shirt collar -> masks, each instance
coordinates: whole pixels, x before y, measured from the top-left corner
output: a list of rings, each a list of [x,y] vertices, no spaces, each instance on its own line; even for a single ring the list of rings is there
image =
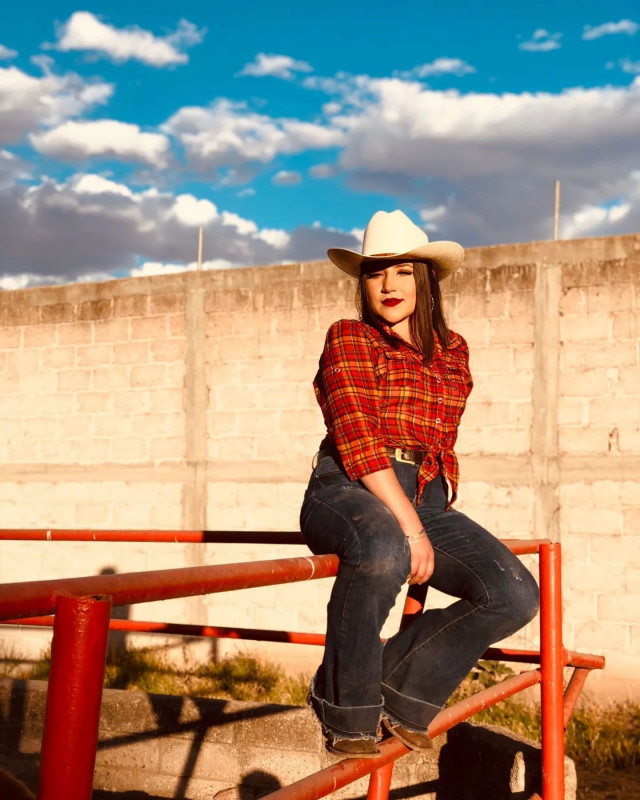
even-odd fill
[[[389,325],[382,323],[382,328],[390,337],[398,342],[412,352],[418,354],[422,357],[421,351],[415,346],[409,343],[396,333]],[[434,354],[442,352],[442,346],[437,331],[434,330],[434,340],[435,350]]]

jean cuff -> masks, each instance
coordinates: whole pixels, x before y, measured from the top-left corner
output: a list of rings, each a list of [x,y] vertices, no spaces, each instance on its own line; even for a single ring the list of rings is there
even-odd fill
[[[441,711],[441,707],[427,702],[415,699],[401,693],[385,684],[382,684],[384,711],[389,717],[391,721],[417,732],[425,732],[433,719]]]
[[[314,692],[315,687],[313,681],[308,696],[308,703],[320,721],[324,735],[331,739],[357,738],[376,738],[377,734],[382,705],[368,706],[343,707],[334,705],[317,696]]]

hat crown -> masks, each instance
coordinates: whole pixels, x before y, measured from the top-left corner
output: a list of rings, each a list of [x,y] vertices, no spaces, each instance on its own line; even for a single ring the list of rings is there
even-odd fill
[[[366,227],[363,238],[362,254],[366,256],[402,254],[423,246],[429,243],[427,234],[410,220],[402,211],[396,210],[392,212],[377,211],[373,216]]]

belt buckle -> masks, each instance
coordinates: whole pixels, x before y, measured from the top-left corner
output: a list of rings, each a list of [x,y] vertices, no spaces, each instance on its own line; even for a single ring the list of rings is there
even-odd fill
[[[416,463],[411,459],[404,455],[406,449],[402,448],[396,447],[394,451],[394,457],[396,460],[405,463],[412,464]]]

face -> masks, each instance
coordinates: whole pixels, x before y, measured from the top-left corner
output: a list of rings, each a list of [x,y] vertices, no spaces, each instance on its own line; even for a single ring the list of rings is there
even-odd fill
[[[413,265],[409,263],[396,264],[385,267],[383,261],[378,271],[375,266],[368,270],[365,276],[365,288],[370,307],[374,314],[390,326],[401,336],[410,341],[409,328],[409,319],[416,309],[416,288]]]

